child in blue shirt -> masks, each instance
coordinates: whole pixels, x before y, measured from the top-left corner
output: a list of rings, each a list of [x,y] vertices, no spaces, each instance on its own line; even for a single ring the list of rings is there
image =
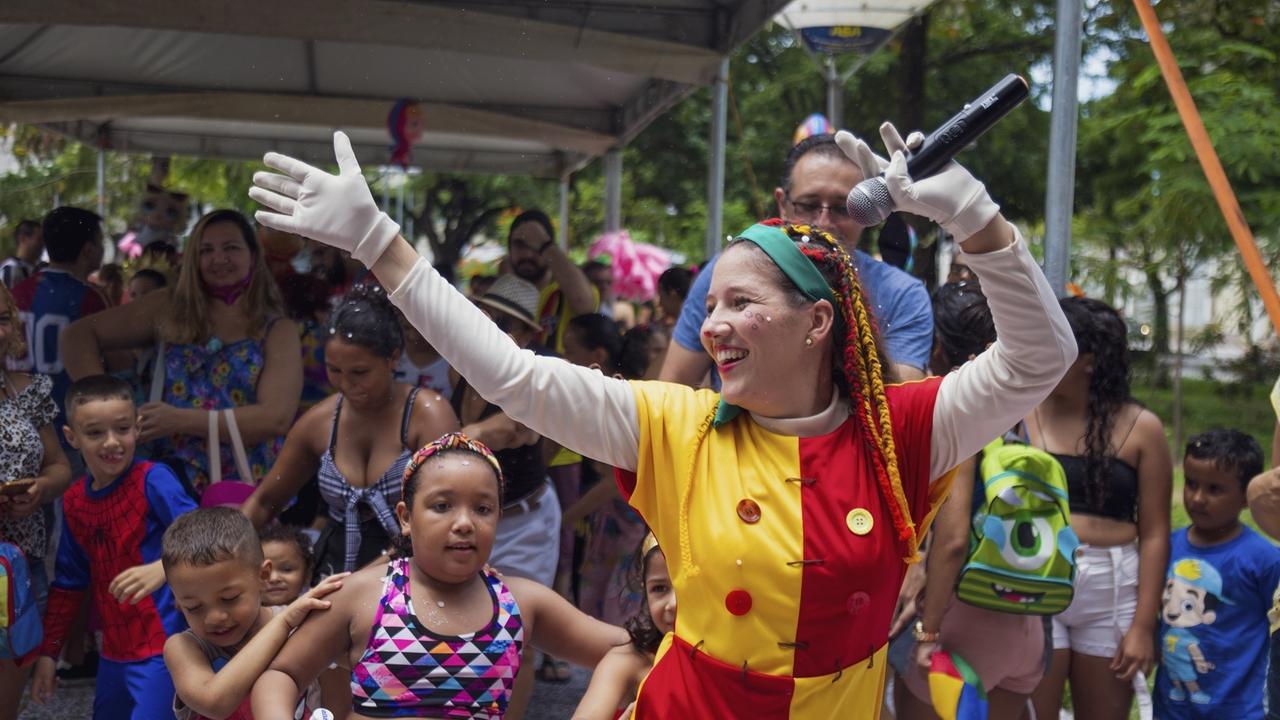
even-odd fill
[[[1161,666],[1156,677],[1155,714],[1159,719],[1228,718],[1235,720],[1262,720],[1264,716],[1263,696],[1268,662],[1268,613],[1280,578],[1280,549],[1240,522],[1239,513],[1247,506],[1246,490],[1250,480],[1262,470],[1262,449],[1254,439],[1236,430],[1215,429],[1190,438],[1185,450],[1183,499],[1192,526],[1173,532],[1170,545],[1170,560],[1161,613]]]

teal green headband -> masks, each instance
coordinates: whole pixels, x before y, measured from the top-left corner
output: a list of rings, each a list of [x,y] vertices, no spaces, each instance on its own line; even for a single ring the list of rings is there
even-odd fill
[[[804,296],[812,301],[827,300],[836,311],[836,323],[840,324],[839,306],[829,285],[812,262],[796,247],[795,243],[781,227],[756,223],[740,234],[737,238],[749,241],[761,249]],[[721,397],[712,426],[717,428],[730,421],[741,412],[740,408],[726,402]]]
[[[737,237],[749,241],[761,248],[790,281],[794,283],[801,292],[812,301],[827,300],[834,309],[838,307],[833,293],[829,285],[815,266],[796,246],[794,242],[782,228],[758,223],[750,227]]]

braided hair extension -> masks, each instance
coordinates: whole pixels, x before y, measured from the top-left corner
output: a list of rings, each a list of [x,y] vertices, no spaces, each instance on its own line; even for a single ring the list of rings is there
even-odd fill
[[[785,225],[784,229],[792,239],[801,243],[801,250],[826,277],[840,306],[836,309],[843,321],[844,337],[836,336],[833,355],[837,364],[835,378],[844,378],[845,388],[861,420],[860,434],[871,455],[880,489],[888,504],[898,540],[904,547],[904,558],[909,562],[917,561],[919,540],[902,485],[891,418],[885,392],[885,371],[889,366],[881,352],[876,322],[871,313],[852,258],[833,236],[817,228],[801,225]]]
[[[480,456],[494,472],[498,486],[498,501],[500,506],[505,490],[505,482],[499,462],[487,446],[480,442],[471,439],[461,432],[452,432],[444,435],[421,448],[414,453],[406,467],[402,479],[401,501],[411,508],[419,483],[419,470],[428,459],[454,453],[466,453]],[[397,557],[408,557],[412,555],[412,546],[409,538],[403,535],[397,535],[394,540],[394,549]]]
[[[1100,507],[1107,501],[1108,489],[1105,477],[1115,450],[1111,446],[1111,437],[1116,415],[1123,406],[1132,401],[1129,380],[1129,362],[1126,327],[1118,312],[1107,304],[1095,299],[1068,297],[1059,301],[1079,348],[1079,355],[1092,354],[1093,358],[1086,409],[1085,453],[1086,499],[1090,507]]]

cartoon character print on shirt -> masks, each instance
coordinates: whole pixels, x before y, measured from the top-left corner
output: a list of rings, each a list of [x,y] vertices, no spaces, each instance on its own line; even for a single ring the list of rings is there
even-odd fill
[[[1213,698],[1201,688],[1199,678],[1215,670],[1215,664],[1204,655],[1201,644],[1192,629],[1197,627],[1211,625],[1217,620],[1219,607],[1230,602],[1223,594],[1221,573],[1210,564],[1200,558],[1183,558],[1173,563],[1168,576],[1162,602],[1162,618],[1167,626],[1163,636],[1163,663],[1170,679],[1169,699],[1175,702],[1189,701],[1199,705],[1209,704]]]

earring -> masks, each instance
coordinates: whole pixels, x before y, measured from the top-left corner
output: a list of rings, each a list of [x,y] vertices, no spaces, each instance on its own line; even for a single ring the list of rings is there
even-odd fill
[[[805,340],[805,345],[808,346],[812,346],[814,340],[810,337],[806,337]]]

